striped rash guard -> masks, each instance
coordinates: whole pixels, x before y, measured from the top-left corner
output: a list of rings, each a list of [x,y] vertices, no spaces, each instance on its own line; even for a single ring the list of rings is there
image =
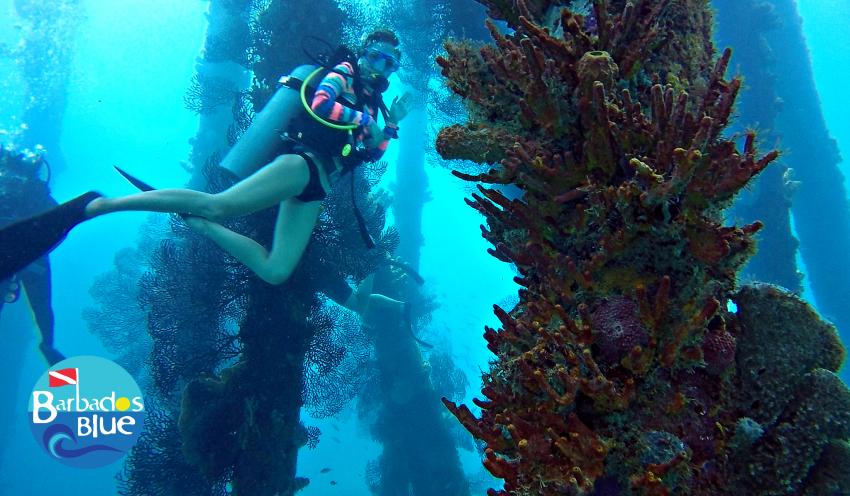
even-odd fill
[[[377,117],[378,109],[365,104],[362,111],[355,110],[338,103],[340,98],[352,104],[357,101],[353,83],[354,67],[348,62],[343,62],[338,65],[322,79],[314,95],[311,105],[312,110],[320,117],[336,122],[348,124],[354,124],[359,127],[353,131],[355,140],[359,143],[366,141],[370,136],[370,126]],[[390,132],[384,132],[381,140],[377,147],[366,150],[368,161],[376,161],[383,155],[388,145]]]

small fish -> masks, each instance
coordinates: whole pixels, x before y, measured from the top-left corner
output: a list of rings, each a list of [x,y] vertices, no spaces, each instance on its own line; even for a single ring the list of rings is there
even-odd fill
[[[325,467],[320,470],[320,473],[325,474],[323,473],[327,473],[331,471],[331,468],[329,467]]]
[[[331,480],[333,481],[330,481],[330,485],[335,486],[333,485],[337,485],[337,482],[335,480]]]

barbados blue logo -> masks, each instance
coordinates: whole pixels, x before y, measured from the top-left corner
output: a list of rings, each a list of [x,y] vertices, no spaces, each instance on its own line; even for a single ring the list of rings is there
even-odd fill
[[[133,446],[142,432],[145,412],[141,392],[133,377],[117,364],[107,359],[94,356],[77,356],[66,359],[52,367],[36,383],[29,401],[29,411],[31,429],[37,441],[49,455],[66,465],[82,468],[94,468],[110,464],[123,457]]]

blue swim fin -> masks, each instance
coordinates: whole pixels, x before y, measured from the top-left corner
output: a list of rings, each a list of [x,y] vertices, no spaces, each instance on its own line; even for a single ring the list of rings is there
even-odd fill
[[[61,243],[71,229],[88,218],[85,213],[85,207],[94,200],[102,196],[99,192],[91,191],[42,213],[19,221],[0,229],[0,280],[5,280],[48,253]]]

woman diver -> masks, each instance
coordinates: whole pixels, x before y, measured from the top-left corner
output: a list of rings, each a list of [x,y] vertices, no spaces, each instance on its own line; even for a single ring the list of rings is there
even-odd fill
[[[374,161],[382,156],[390,139],[397,137],[397,125],[408,113],[409,93],[395,99],[387,112],[379,96],[388,85],[387,78],[399,68],[399,41],[392,31],[378,30],[366,36],[357,56],[341,62],[325,75],[316,89],[308,111],[315,120],[345,125],[349,133],[334,132],[335,136],[348,136],[344,153],[326,143],[327,133],[314,133],[312,137],[297,130],[288,153],[280,155],[225,191],[214,194],[187,189],[151,189],[125,197],[107,198],[96,192],[88,192],[40,216],[21,221],[0,231],[0,279],[7,277],[53,249],[75,225],[98,216],[120,211],[150,211],[181,214],[190,227],[209,238],[270,284],[281,284],[290,277],[305,249],[320,212],[321,201],[342,173],[364,161]],[[218,223],[222,219],[249,214],[278,204],[279,208],[270,251],[254,240],[230,230]],[[381,128],[376,122],[379,109],[384,113],[385,126]]]

